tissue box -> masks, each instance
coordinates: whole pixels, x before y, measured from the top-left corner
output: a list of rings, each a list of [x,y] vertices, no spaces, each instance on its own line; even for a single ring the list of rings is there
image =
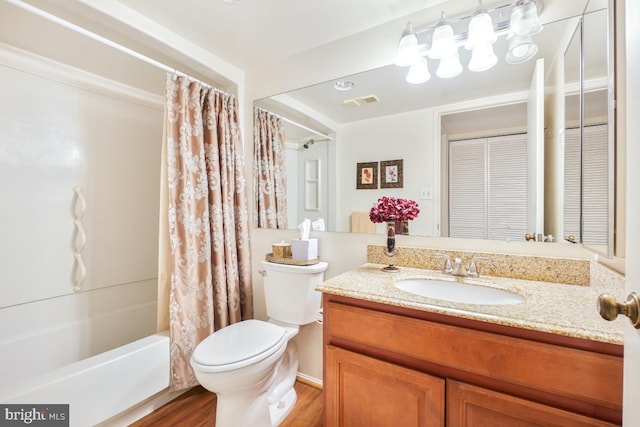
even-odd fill
[[[292,241],[292,260],[312,260],[318,258],[318,244],[317,239],[313,238],[308,240],[294,239]]]

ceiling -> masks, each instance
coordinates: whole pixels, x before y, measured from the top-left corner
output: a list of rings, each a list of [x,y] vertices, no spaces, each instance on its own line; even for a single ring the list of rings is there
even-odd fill
[[[277,61],[358,33],[396,19],[445,2],[445,0],[329,0],[312,1],[298,0],[240,0],[236,2],[227,2],[220,0],[118,0],[124,5],[144,15],[196,44],[217,54],[238,67],[245,69],[255,64]]]

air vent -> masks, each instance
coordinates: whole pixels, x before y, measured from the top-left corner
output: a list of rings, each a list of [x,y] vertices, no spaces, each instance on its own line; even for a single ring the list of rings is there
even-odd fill
[[[349,108],[353,107],[357,107],[360,105],[357,100],[358,99],[351,99],[347,100],[344,100],[343,103],[344,106]]]
[[[368,95],[360,98],[358,98],[361,102],[359,103],[363,104],[367,104],[379,102],[379,98],[375,95]]]
[[[375,95],[371,94],[373,95],[368,95],[356,98],[345,100],[343,101],[343,105],[346,107],[357,107],[365,104],[369,104],[379,102],[379,98]]]

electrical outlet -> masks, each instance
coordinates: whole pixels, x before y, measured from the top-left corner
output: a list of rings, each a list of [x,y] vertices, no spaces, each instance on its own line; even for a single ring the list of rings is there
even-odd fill
[[[425,200],[432,200],[433,198],[433,189],[429,187],[424,187],[426,188],[421,188],[420,193],[420,199]]]

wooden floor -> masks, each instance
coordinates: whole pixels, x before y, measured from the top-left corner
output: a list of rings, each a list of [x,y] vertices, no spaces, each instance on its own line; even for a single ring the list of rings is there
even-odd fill
[[[216,395],[199,386],[194,388],[131,425],[131,427],[167,427],[171,426],[182,427],[208,427],[215,426],[216,400]],[[321,427],[323,406],[322,397],[322,391],[313,387],[296,381],[295,388],[299,398],[292,411],[279,427]]]

